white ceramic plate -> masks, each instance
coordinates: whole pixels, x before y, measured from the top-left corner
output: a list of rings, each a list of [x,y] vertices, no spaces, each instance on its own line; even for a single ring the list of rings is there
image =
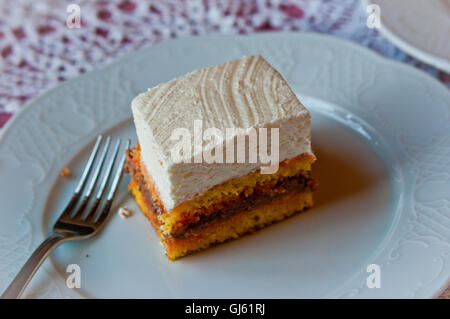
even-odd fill
[[[395,45],[409,54],[427,63],[450,74],[450,0],[363,0],[365,7],[370,3],[378,4],[381,9],[381,27],[380,31]]]
[[[315,208],[257,233],[174,262],[167,260],[152,228],[136,207],[123,182],[114,210],[125,205],[135,212],[131,218],[123,220],[115,213],[103,233],[93,239],[63,244],[46,260],[24,295],[29,297],[277,297],[433,297],[446,287],[450,273],[450,94],[444,86],[429,76],[412,68],[383,58],[360,46],[331,37],[313,34],[270,33],[245,37],[221,36],[185,38],[142,49],[101,70],[84,75],[59,86],[37,99],[8,126],[0,139],[0,291],[4,290],[31,252],[44,238],[72,192],[76,179],[59,177],[59,170],[67,165],[78,176],[96,135],[100,133],[136,139],[130,111],[130,100],[137,94],[159,83],[195,69],[255,53],[261,54],[283,74],[312,114],[314,148],[319,159],[313,170],[320,182]],[[81,268],[81,289],[66,288],[66,266],[77,263]],[[369,264],[378,264],[381,270],[381,287],[369,289],[366,284]]]

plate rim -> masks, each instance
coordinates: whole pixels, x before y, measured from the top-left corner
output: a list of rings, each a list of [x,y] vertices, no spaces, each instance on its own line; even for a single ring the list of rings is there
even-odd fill
[[[436,68],[440,71],[442,71],[450,74],[450,61],[419,48],[410,43],[409,43],[408,39],[406,39],[397,34],[394,30],[390,29],[383,21],[381,18],[379,32],[389,41],[393,44],[398,48],[404,51],[408,54],[429,65]],[[364,9],[371,4],[378,4],[373,0],[363,0],[361,3]]]
[[[122,56],[118,57],[105,65],[101,66],[83,74],[80,74],[61,83],[57,83],[43,90],[43,92],[27,101],[8,121],[0,130],[0,143],[1,143],[8,130],[15,122],[20,117],[28,110],[31,105],[46,95],[56,90],[70,82],[76,79],[81,79],[84,77],[88,77],[96,73],[100,73],[105,71],[109,68],[120,64],[125,60],[142,51],[167,42],[174,42],[181,39],[186,40],[192,38],[192,39],[203,38],[214,38],[221,37],[225,38],[242,37],[256,37],[263,36],[267,34],[279,34],[296,35],[300,34],[315,37],[322,37],[332,41],[343,42],[357,50],[360,50],[368,54],[372,54],[372,58],[380,59],[387,63],[391,63],[397,67],[402,67],[409,71],[425,76],[439,84],[443,89],[447,90],[447,87],[440,81],[426,72],[400,61],[381,55],[365,46],[345,38],[342,38],[318,32],[304,31],[268,31],[263,33],[254,33],[242,35],[228,34],[211,34],[199,36],[188,36],[176,38],[170,38],[151,44],[146,44],[134,51],[126,53]],[[362,0],[367,2],[372,0]]]
[[[45,89],[38,95],[27,101],[8,121],[0,130],[0,144],[9,129],[28,109],[30,106],[43,97],[48,94],[74,80],[91,76],[95,73],[100,73],[123,62],[123,61],[140,52],[167,42],[173,42],[182,39],[214,38],[221,37],[225,38],[242,37],[257,37],[269,34],[305,35],[315,37],[322,37],[332,41],[343,42],[357,50],[360,50],[372,55],[373,58],[380,59],[387,63],[391,63],[398,67],[402,67],[409,71],[416,72],[422,76],[424,75],[433,80],[447,91],[447,87],[440,81],[426,72],[403,62],[381,55],[367,47],[363,45],[345,38],[342,38],[319,32],[305,31],[269,31],[262,33],[253,33],[240,35],[234,34],[211,34],[198,36],[192,35],[183,37],[166,39],[152,44],[145,44],[141,47],[131,52],[126,53],[120,56],[108,63],[83,74],[80,74],[61,83],[57,83]],[[375,0],[362,0],[367,2]]]

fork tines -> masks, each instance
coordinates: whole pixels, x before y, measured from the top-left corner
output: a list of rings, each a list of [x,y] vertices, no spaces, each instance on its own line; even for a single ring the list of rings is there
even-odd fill
[[[109,160],[105,168],[104,167],[111,141],[111,136],[107,137],[94,170],[92,171],[93,167],[102,144],[103,137],[99,135],[96,140],[95,144],[83,172],[70,201],[60,217],[60,220],[77,220],[81,222],[100,224],[105,220],[110,210],[118,188],[123,171],[125,160],[125,156],[124,152],[114,174],[114,176],[101,211],[97,213],[109,181],[120,149],[121,141],[120,139],[116,141],[113,151],[109,156]],[[88,205],[100,175],[104,175],[96,194],[93,202],[89,209]],[[77,209],[75,209],[82,195],[82,191],[90,177],[90,181],[79,204]],[[130,145],[130,140],[126,141],[125,149],[128,149]]]

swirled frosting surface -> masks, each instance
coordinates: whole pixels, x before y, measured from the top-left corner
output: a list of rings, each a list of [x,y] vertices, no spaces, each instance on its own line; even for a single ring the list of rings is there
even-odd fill
[[[192,161],[188,163],[175,163],[172,156],[172,151],[176,142],[171,137],[175,129],[186,129],[194,136],[194,123],[201,121],[203,131],[209,128],[216,128],[223,133],[223,139],[212,143],[203,140],[203,152],[210,147],[228,144],[236,136],[226,136],[226,128],[241,128],[248,132],[251,128],[279,128],[279,161],[305,153],[312,154],[310,143],[310,116],[306,108],[302,105],[279,72],[275,69],[260,55],[252,55],[240,59],[201,69],[159,85],[137,96],[131,103],[144,165],[155,181],[162,200],[168,210],[222,182],[245,175],[261,166],[261,163],[194,163],[195,148],[192,152]]]

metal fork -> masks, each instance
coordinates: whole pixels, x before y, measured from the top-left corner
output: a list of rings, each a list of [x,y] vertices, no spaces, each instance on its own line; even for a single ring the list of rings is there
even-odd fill
[[[102,141],[101,134],[97,139],[79,182],[70,201],[54,225],[52,233],[34,252],[16,276],[12,282],[3,294],[1,298],[19,298],[35,273],[45,259],[58,244],[66,241],[86,238],[95,235],[104,225],[110,212],[113,201],[116,196],[118,187],[121,179],[125,160],[125,155],[123,155],[117,168],[112,182],[102,208],[98,210],[105,192],[120,147],[121,141],[117,141],[112,155],[107,166],[97,193],[90,209],[88,204],[98,179],[101,174],[102,169],[111,141],[110,137],[107,138],[96,167],[92,174],[90,173],[93,166]],[[82,194],[83,189],[89,177],[92,177],[83,197]],[[129,139],[126,144],[126,149],[129,149],[130,141]],[[77,203],[79,203],[76,210]]]

